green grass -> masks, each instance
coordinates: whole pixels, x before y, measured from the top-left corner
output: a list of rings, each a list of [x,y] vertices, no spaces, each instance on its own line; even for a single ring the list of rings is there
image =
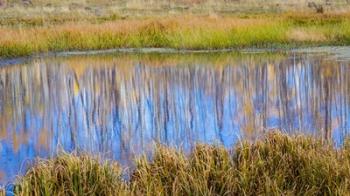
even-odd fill
[[[336,149],[330,145],[324,143],[320,140],[304,136],[289,136],[274,132],[267,135],[262,139],[253,143],[245,142],[240,143],[230,151],[222,147],[207,145],[199,145],[188,155],[176,150],[165,147],[158,146],[151,161],[145,157],[136,161],[136,167],[131,173],[130,180],[126,181],[122,180],[120,167],[114,163],[103,163],[87,156],[62,155],[50,160],[40,161],[22,177],[18,179],[15,190],[17,195],[162,195],[350,195],[350,148],[347,143],[340,149]]]
[[[119,20],[97,24],[86,22],[77,22],[57,25],[29,26],[0,26],[0,58],[26,56],[40,53],[77,50],[93,50],[117,48],[145,48],[150,47],[184,49],[228,49],[251,48],[283,48],[329,45],[350,45],[350,17],[346,15],[315,15],[297,16],[296,14],[288,15],[283,14],[277,15],[264,15],[262,19],[257,16],[249,18],[241,18],[236,16],[216,18],[191,16],[164,18]]]

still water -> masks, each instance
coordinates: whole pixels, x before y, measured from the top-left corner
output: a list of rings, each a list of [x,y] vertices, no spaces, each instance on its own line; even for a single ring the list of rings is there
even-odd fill
[[[156,142],[189,150],[196,142],[221,144],[231,148],[240,139],[254,140],[265,132],[275,129],[288,133],[304,133],[331,140],[340,145],[350,130],[350,61],[332,54],[296,52],[280,53],[229,53],[212,54],[121,54],[49,57],[35,58],[19,64],[0,66],[0,184],[5,184],[14,180],[16,175],[24,172],[28,164],[36,157],[48,157],[53,156],[62,149],[69,152],[75,150],[99,154],[105,158],[117,160],[126,165],[137,155],[150,152]]]

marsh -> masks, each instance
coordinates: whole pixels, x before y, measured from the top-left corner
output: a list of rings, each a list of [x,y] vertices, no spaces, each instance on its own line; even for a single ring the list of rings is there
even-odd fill
[[[288,134],[301,133],[332,142],[337,146],[341,146],[350,129],[349,118],[350,73],[349,58],[350,49],[345,47],[297,51],[271,52],[266,51],[203,53],[120,53],[85,55],[63,55],[31,58],[19,63],[0,67],[0,171],[1,183],[5,184],[14,180],[16,175],[24,173],[35,157],[54,157],[61,149],[67,152],[78,151],[99,154],[103,159],[116,160],[123,166],[127,166],[139,155],[152,153],[156,143],[189,151],[198,143],[217,144],[230,148],[243,139],[253,141],[270,130],[279,130]]]

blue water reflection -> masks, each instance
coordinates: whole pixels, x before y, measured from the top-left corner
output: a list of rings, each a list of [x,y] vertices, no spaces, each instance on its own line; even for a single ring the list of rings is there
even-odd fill
[[[190,150],[196,142],[211,143],[219,143],[229,147],[234,145],[240,138],[254,139],[263,133],[272,129],[279,129],[288,133],[302,132],[326,139],[333,139],[339,146],[350,129],[350,69],[349,62],[341,61],[322,54],[228,54],[215,55],[202,54],[160,55],[156,54],[62,57],[36,59],[23,65],[16,65],[0,68],[0,183],[12,182],[18,173],[23,173],[34,157],[53,157],[61,148],[68,152],[75,150],[99,154],[106,158],[118,160],[126,166],[137,155],[150,152],[155,142]]]

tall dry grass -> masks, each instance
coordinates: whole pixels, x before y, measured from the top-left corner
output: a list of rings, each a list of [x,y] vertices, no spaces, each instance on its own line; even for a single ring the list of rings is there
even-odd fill
[[[320,16],[306,16],[302,17],[293,15],[282,15],[278,18],[272,15],[266,15],[265,18],[251,17],[246,18],[242,17],[218,17],[220,18],[190,16],[163,18],[118,20],[113,22],[107,22],[99,24],[85,23],[68,23],[57,25],[23,27],[5,26],[0,27],[0,57],[9,57],[22,56],[51,51],[90,50],[117,48],[127,48],[160,47],[182,49],[213,49],[255,47],[294,47],[306,45],[346,45],[350,44],[350,18],[346,15],[318,17]]]
[[[349,146],[347,142],[341,149],[336,149],[331,145],[324,143],[320,140],[305,136],[288,136],[276,132],[266,135],[263,139],[253,143],[245,142],[239,143],[232,151],[218,146],[198,145],[188,156],[181,152],[166,147],[158,146],[152,160],[145,157],[138,160],[129,180],[124,182],[121,177],[121,169],[113,163],[101,164],[96,160],[85,156],[81,157],[70,155],[63,155],[48,161],[39,161],[36,166],[29,170],[26,175],[18,180],[15,190],[16,195],[106,195],[346,195],[350,194],[350,165]]]

